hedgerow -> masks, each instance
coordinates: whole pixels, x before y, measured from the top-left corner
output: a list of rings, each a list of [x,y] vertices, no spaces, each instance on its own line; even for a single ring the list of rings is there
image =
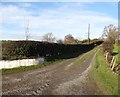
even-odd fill
[[[45,57],[61,55],[68,54],[72,54],[77,52],[79,53],[83,53],[92,49],[96,46],[101,44],[103,42],[101,41],[95,43],[87,44],[64,44],[50,43],[46,42],[32,41],[8,41],[10,42],[6,42],[2,44],[2,59],[5,60],[12,60],[19,59],[30,58]]]

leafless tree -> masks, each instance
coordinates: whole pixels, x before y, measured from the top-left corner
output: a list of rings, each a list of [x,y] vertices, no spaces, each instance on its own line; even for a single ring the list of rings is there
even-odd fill
[[[56,41],[55,40],[55,38],[52,33],[48,33],[43,36],[43,41],[52,42]]]
[[[102,35],[103,38],[113,42],[114,44],[116,39],[117,39],[118,33],[118,28],[111,24],[110,25],[105,27],[104,29],[104,33]]]

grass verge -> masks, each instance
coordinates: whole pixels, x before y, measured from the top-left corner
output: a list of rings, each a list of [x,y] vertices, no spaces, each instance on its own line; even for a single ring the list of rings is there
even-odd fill
[[[97,47],[93,49],[83,55],[77,60],[73,63],[75,64],[79,64],[88,58],[94,51],[98,49],[98,47]]]
[[[92,67],[91,74],[94,80],[98,86],[101,91],[103,91],[103,94],[108,95],[118,95],[118,75],[117,75],[114,73],[113,73],[108,64],[105,60],[103,54],[103,52],[102,47],[97,53],[92,63]]]

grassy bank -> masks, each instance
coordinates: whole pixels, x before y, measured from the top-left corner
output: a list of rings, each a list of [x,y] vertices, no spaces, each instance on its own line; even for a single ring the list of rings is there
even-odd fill
[[[93,78],[100,89],[105,95],[118,95],[118,75],[114,74],[110,68],[108,64],[105,60],[103,54],[103,52],[102,47],[97,53],[92,63],[92,69],[91,73]]]
[[[113,52],[113,56],[115,56],[117,64],[118,62],[118,45],[117,42],[114,46]]]

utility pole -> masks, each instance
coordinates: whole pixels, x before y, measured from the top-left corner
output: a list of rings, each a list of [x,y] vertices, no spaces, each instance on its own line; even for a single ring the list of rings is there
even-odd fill
[[[88,24],[88,44],[90,44],[90,24]]]

